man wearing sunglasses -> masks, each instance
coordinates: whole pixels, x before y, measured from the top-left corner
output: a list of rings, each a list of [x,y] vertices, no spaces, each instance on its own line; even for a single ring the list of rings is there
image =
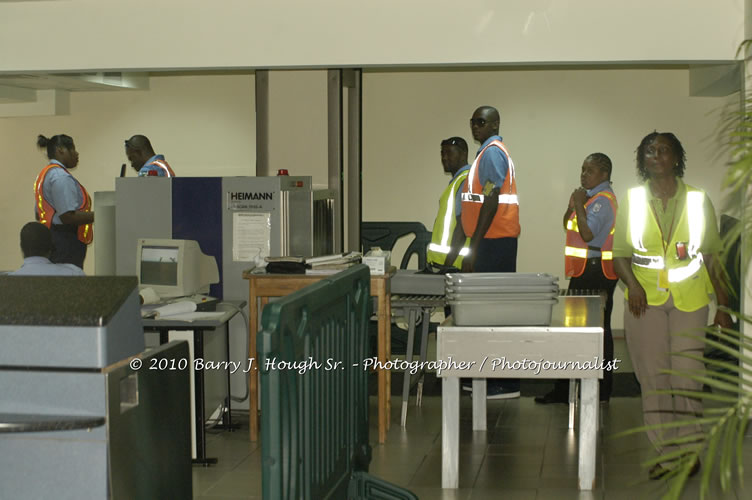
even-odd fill
[[[517,240],[520,233],[519,208],[514,164],[504,143],[499,135],[500,117],[497,110],[490,106],[481,106],[475,110],[469,122],[473,138],[481,144],[463,187],[461,209],[461,221],[466,236],[470,238],[469,253],[463,261],[462,270],[468,272],[516,272]],[[487,385],[488,399],[502,399],[519,397],[519,379],[491,379]]]

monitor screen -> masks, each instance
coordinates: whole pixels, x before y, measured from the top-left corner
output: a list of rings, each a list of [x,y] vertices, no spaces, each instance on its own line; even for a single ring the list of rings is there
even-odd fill
[[[219,282],[218,268],[215,257],[203,254],[197,241],[191,240],[144,238],[140,238],[137,242],[137,254],[136,273],[139,279],[139,289],[150,288],[161,298],[167,298],[189,296],[198,293],[208,293],[210,284]]]
[[[143,246],[141,254],[140,283],[143,285],[155,285],[178,286],[178,260],[179,248],[167,246]]]

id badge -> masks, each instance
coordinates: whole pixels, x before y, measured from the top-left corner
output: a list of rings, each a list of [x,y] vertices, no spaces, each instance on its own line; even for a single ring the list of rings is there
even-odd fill
[[[676,255],[678,260],[686,260],[688,257],[687,247],[687,243],[683,242],[677,242],[676,245]]]
[[[666,269],[661,269],[658,274],[658,282],[657,286],[658,290],[664,291],[668,291],[669,287],[668,272]]]

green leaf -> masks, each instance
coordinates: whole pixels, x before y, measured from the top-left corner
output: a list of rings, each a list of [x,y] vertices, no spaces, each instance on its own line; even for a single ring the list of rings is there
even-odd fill
[[[734,385],[718,380],[713,376],[709,376],[706,374],[696,374],[692,372],[673,370],[663,370],[660,372],[696,381],[701,384],[705,384],[713,388],[716,388],[722,391],[733,393],[738,393],[744,390],[738,385]]]
[[[722,491],[726,491],[729,486],[731,478],[731,463],[734,451],[733,443],[736,435],[738,420],[734,418],[732,418],[727,421],[725,428],[725,435],[719,463],[719,472]]]
[[[737,433],[736,451],[737,475],[742,486],[743,484],[744,475],[743,470],[743,446],[749,419],[750,407],[741,408],[740,416],[742,429]]]
[[[705,459],[705,464],[701,478],[701,497],[704,498],[705,494],[708,490],[709,486],[710,477],[714,464],[717,451],[717,446],[720,440],[720,433],[718,432],[711,433],[704,459]]]
[[[676,355],[678,356],[688,358],[703,362],[705,364],[716,366],[725,370],[745,374],[752,376],[752,370],[748,370],[740,367],[740,366],[726,362],[722,360],[718,360],[707,358],[703,356],[689,353],[681,353]]]
[[[662,440],[658,442],[658,446],[662,447],[677,446],[688,444],[696,444],[700,445],[704,442],[706,438],[706,434],[703,432],[669,439]],[[697,424],[694,420],[689,423],[693,426]]]
[[[674,389],[669,389],[665,390],[661,390],[651,391],[651,394],[664,394],[678,396],[684,396],[699,399],[704,399],[728,403],[734,403],[738,401],[738,397],[732,397],[698,391]]]
[[[686,420],[670,422],[660,424],[646,425],[626,430],[612,435],[612,438],[619,438],[645,432],[649,430],[656,430],[679,427],[684,427],[689,421],[693,425],[697,424],[702,425],[709,424],[713,424],[717,422],[719,418],[705,417],[706,418],[698,417]]]
[[[686,449],[682,450],[677,450],[670,452],[661,454],[660,456],[642,462],[643,466],[649,467],[658,463],[669,463],[680,460],[684,456],[686,455],[687,451]]]
[[[709,327],[705,331],[738,347],[743,347],[746,349],[752,349],[752,340],[740,334],[734,330],[725,328],[719,329]],[[734,314],[733,312],[725,311]],[[712,339],[705,339],[712,341]]]

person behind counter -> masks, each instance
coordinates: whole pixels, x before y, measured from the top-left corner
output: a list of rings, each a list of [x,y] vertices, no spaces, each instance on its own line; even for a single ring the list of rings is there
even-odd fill
[[[472,137],[481,144],[463,187],[461,207],[461,222],[465,235],[470,238],[469,253],[463,260],[462,270],[476,272],[516,272],[517,240],[520,233],[518,198],[514,164],[500,135],[500,115],[494,107],[482,106],[475,110],[470,120]],[[520,381],[516,379],[494,379],[487,382],[487,398],[492,399],[516,398],[520,396]],[[470,386],[463,382],[463,390],[471,390]]]
[[[94,213],[91,209],[91,198],[86,190],[69,171],[78,165],[79,155],[70,136],[61,134],[48,138],[39,134],[36,146],[46,151],[50,163],[39,173],[34,184],[35,207],[36,219],[51,230],[54,247],[50,260],[54,263],[70,263],[82,268],[88,245],[93,240],[93,231]]]
[[[674,423],[703,413],[702,400],[679,395],[655,394],[662,389],[702,391],[702,384],[685,376],[669,375],[664,370],[698,373],[704,369],[703,362],[670,353],[686,353],[702,356],[704,346],[703,341],[676,334],[685,333],[701,335],[708,319],[709,292],[715,291],[717,304],[723,306],[727,305],[727,295],[720,279],[717,255],[721,246],[713,204],[704,192],[683,182],[686,158],[684,147],[672,132],[654,132],[644,137],[637,149],[636,159],[638,174],[644,184],[629,190],[627,199],[617,215],[614,238],[615,271],[627,287],[624,320],[627,345],[641,389],[644,422],[647,426]],[[659,454],[688,452],[694,444],[693,437],[702,437],[702,428],[698,425],[685,425],[658,430],[647,430],[647,436]],[[676,461],[658,463],[649,470],[650,479],[657,479],[668,473]],[[715,315],[714,324],[727,328],[732,326],[730,315],[720,310]],[[695,476],[701,465],[696,458],[689,474]]]
[[[613,361],[614,351],[611,323],[611,314],[613,307],[613,295],[618,280],[613,267],[612,249],[613,245],[613,232],[617,208],[617,201],[610,182],[612,163],[609,157],[602,153],[594,153],[585,158],[581,168],[580,185],[572,194],[562,222],[566,233],[565,258],[565,273],[570,280],[568,290],[583,290],[604,291],[607,295],[604,314],[604,363]],[[543,396],[535,397],[535,402],[541,404],[568,403],[568,379],[557,379],[552,391]],[[609,401],[613,385],[613,372],[605,369],[600,384],[600,401],[605,402]]]
[[[17,276],[42,275],[85,276],[84,272],[78,267],[70,263],[55,264],[49,260],[54,248],[51,231],[44,225],[38,222],[29,222],[22,227],[20,234],[20,244],[24,259],[21,268],[8,274]]]
[[[162,154],[155,154],[154,150],[148,138],[142,135],[135,135],[125,141],[125,149],[126,155],[131,164],[132,168],[137,171],[139,176],[150,176],[173,177],[175,176],[174,172]]]
[[[466,141],[460,137],[452,137],[441,142],[441,161],[444,172],[450,174],[452,178],[439,199],[439,209],[434,223],[431,241],[427,250],[427,261],[430,266],[443,270],[453,267],[461,269],[462,260],[467,251],[466,247],[469,242],[465,236],[459,216],[462,187],[467,177],[470,167],[467,160],[468,148]]]

